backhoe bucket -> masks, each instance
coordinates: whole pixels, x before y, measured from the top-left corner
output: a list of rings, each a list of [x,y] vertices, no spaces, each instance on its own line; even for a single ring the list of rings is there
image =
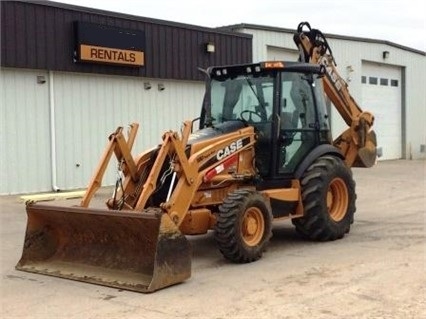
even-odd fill
[[[190,244],[177,228],[167,214],[162,214],[160,209],[151,209],[143,212],[115,211],[77,207],[62,207],[37,204],[28,204],[27,209],[28,221],[22,257],[16,266],[18,270],[54,276],[123,289],[147,293],[182,282],[191,276],[191,253]]]
[[[372,130],[366,135],[365,144],[365,145],[358,150],[357,157],[354,164],[352,165],[355,167],[364,167],[368,168],[373,166],[376,162],[377,158],[377,140],[375,132]]]

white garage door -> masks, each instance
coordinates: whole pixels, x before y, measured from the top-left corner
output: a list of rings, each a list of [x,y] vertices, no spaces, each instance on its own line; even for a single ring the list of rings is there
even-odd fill
[[[297,50],[294,50],[277,47],[269,46],[267,46],[267,60],[270,61],[297,61],[299,55]]]
[[[397,159],[401,158],[402,141],[402,130],[401,111],[402,107],[401,86],[401,68],[390,66],[363,62],[362,67],[362,108],[372,112],[375,116],[375,130],[377,134],[378,142],[378,147],[381,147],[383,156],[379,159]]]

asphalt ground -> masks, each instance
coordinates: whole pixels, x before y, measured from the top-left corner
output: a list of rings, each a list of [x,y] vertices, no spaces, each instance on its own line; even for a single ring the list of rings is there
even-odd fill
[[[426,161],[412,161],[400,160],[380,162],[372,169],[354,169],[354,178],[357,184],[357,210],[351,232],[341,240],[319,243],[304,240],[298,236],[289,221],[279,221],[274,224],[272,240],[262,259],[254,263],[238,265],[227,262],[216,248],[212,233],[189,238],[193,248],[192,277],[185,282],[150,294],[143,294],[69,280],[17,271],[14,267],[21,256],[26,224],[25,205],[19,196],[0,196],[0,224],[1,318],[358,318],[426,318],[426,235],[425,231],[426,199]],[[70,205],[76,200],[69,200],[65,202]]]

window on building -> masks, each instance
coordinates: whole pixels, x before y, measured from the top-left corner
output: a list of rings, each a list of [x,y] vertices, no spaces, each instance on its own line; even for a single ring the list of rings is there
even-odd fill
[[[364,76],[361,76],[361,83],[365,84],[366,82],[366,78],[368,77]]]
[[[396,87],[398,87],[398,80],[392,79],[391,78],[390,84],[391,82],[391,86]]]
[[[380,81],[380,85],[383,86],[388,86],[388,84],[389,80],[385,78],[381,78]]]
[[[378,84],[378,78],[376,77],[369,77],[369,84],[376,85]]]

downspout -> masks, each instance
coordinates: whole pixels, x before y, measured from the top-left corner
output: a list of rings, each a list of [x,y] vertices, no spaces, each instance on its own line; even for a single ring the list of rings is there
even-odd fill
[[[53,191],[58,192],[61,190],[57,185],[57,169],[56,146],[56,137],[55,116],[55,112],[54,89],[54,82],[53,71],[49,70],[49,98],[50,120],[50,126],[51,148],[51,167],[52,187]]]

